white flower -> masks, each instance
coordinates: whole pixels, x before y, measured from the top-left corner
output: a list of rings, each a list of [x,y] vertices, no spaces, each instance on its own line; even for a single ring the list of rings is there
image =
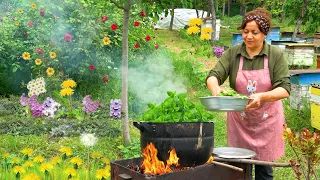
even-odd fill
[[[83,134],[80,136],[80,140],[83,145],[87,147],[91,147],[91,146],[95,145],[95,144],[97,141],[97,137],[94,136],[94,134],[84,133],[86,134]]]

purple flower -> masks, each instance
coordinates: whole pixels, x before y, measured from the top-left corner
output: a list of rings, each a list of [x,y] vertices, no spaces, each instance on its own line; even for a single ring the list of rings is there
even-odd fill
[[[28,106],[29,104],[29,97],[28,99],[25,95],[25,93],[23,93],[20,98],[20,104],[23,106]]]
[[[43,104],[45,108],[50,108],[52,106],[53,102],[55,102],[52,98],[48,97],[47,97]]]
[[[44,105],[39,103],[36,99],[36,97],[38,96],[34,95],[30,97],[29,101],[30,107],[31,112],[32,110],[32,117],[36,118],[42,116],[43,112],[45,108]]]
[[[82,110],[88,114],[90,114],[94,112],[96,112],[96,111],[98,108],[100,104],[99,102],[93,101],[91,99],[91,95],[86,95],[88,96],[85,96],[82,102],[83,106],[83,109]]]
[[[220,46],[215,46],[213,51],[216,57],[219,58],[221,57],[223,52],[224,52],[224,47]]]
[[[110,116],[114,118],[120,118],[121,116],[121,109],[122,103],[120,99],[113,99],[111,100],[110,101]]]

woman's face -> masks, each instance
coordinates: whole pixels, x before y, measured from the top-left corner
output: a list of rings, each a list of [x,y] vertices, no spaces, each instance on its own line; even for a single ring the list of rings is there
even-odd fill
[[[255,22],[257,21],[251,21],[247,23],[245,27],[242,31],[242,37],[247,48],[252,49],[256,49],[262,46],[263,46],[263,42],[266,36],[266,35],[262,33],[259,29],[258,24]]]

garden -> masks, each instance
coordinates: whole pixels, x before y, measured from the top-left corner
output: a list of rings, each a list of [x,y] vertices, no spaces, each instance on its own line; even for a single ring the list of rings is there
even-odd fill
[[[1,1],[0,22],[0,174],[0,180],[77,179],[95,179],[102,180],[111,179],[110,162],[117,160],[141,157],[140,132],[132,123],[139,120],[182,121],[215,120],[214,147],[226,147],[226,114],[222,112],[213,112],[205,111],[199,101],[199,97],[211,95],[205,84],[206,75],[219,59],[225,49],[231,46],[231,33],[235,32],[243,17],[239,15],[229,17],[217,14],[223,26],[228,27],[220,30],[220,39],[212,44],[210,34],[215,29],[209,28],[200,28],[204,22],[199,18],[189,20],[189,28],[181,29],[157,29],[156,22],[164,19],[162,11],[169,13],[168,8],[150,1],[128,4],[121,1],[69,0],[46,1],[8,0]],[[314,129],[310,126],[310,106],[300,110],[292,109],[287,99],[283,100],[287,124],[284,137],[287,141],[286,155],[277,162],[291,163],[292,168],[274,168],[276,178],[297,179],[311,175],[319,174],[319,151],[320,137],[313,134]],[[157,116],[162,113],[158,105],[164,102],[172,108],[170,112],[172,116]],[[181,112],[169,103],[180,102],[179,107],[197,113]],[[293,30],[294,26],[289,24],[284,26],[284,30]],[[272,24],[281,25],[280,19],[274,18]],[[180,7],[188,7],[189,3],[183,3]],[[308,157],[305,164],[302,157]]]

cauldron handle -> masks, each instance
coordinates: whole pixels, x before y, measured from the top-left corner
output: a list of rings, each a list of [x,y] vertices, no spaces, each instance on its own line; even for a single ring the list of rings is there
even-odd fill
[[[145,130],[149,132],[150,133],[151,133],[155,130],[151,130],[153,129],[152,126],[148,125],[150,124],[145,123],[141,122],[143,123],[133,122],[133,125],[138,128],[141,132],[144,132]]]

